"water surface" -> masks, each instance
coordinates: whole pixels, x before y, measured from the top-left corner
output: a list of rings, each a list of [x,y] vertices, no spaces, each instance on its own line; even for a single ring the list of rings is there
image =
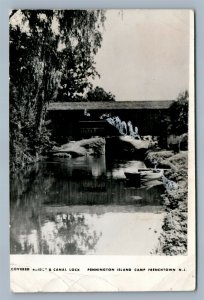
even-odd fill
[[[158,239],[162,224],[163,214],[160,204],[161,187],[150,188],[145,187],[137,188],[126,180],[124,172],[134,170],[145,167],[142,161],[112,161],[107,163],[104,155],[98,158],[82,157],[73,159],[59,158],[40,162],[30,167],[23,173],[11,180],[11,199],[10,203],[11,249],[11,254],[106,254],[147,255],[151,253],[158,244]]]

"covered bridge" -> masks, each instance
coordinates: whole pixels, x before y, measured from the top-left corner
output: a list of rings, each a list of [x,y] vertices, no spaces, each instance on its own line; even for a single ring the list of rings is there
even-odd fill
[[[161,116],[167,113],[170,106],[174,101],[172,100],[165,100],[163,101],[126,101],[100,102],[54,102],[49,104],[47,118],[51,120],[51,124],[55,140],[61,142],[66,142],[69,138],[78,139],[94,136],[108,136],[116,134],[115,129],[105,120],[100,117],[104,114],[108,115],[112,117],[117,116],[123,121],[131,121],[133,125],[138,127],[140,135],[160,135],[161,131]]]

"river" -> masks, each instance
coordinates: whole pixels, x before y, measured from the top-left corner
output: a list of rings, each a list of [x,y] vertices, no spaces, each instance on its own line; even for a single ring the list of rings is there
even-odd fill
[[[29,167],[22,173],[10,180],[10,248],[11,254],[73,254],[118,255],[150,255],[158,245],[164,213],[162,209],[160,195],[162,191],[158,188],[150,189],[146,187],[137,188],[126,180],[124,172],[146,167],[142,161],[126,161],[116,160],[107,162],[104,155],[98,158],[90,157],[81,157],[73,159],[59,158],[41,161]]]

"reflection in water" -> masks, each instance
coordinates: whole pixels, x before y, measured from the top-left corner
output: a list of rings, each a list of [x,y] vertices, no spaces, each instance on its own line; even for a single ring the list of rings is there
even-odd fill
[[[41,220],[37,215],[37,219],[33,219],[32,229],[28,230],[25,232],[21,232],[18,237],[18,243],[13,235],[12,239],[12,253],[18,253],[19,249],[21,253],[38,254],[84,254],[93,250],[99,238],[94,230],[91,229],[88,224],[85,223],[85,216],[82,214],[73,214],[57,213],[56,215],[52,215],[46,216],[41,214]]]
[[[145,166],[142,162],[134,161],[120,161],[106,165],[105,156],[99,158],[87,157],[72,159],[55,159],[51,161],[45,161],[28,168],[25,173],[11,180],[10,214],[11,234],[11,254],[25,254],[30,253],[39,254],[145,254],[151,247],[152,243],[143,243],[145,247],[138,246],[136,236],[144,230],[143,234],[151,234],[148,225],[156,228],[161,225],[160,201],[161,187],[156,187],[152,189],[129,187],[124,176],[124,171],[131,171]],[[130,243],[133,237],[126,241],[128,231],[130,227],[136,242]],[[117,233],[120,227],[120,241],[115,238],[113,243],[113,237],[111,233]],[[125,248],[121,244],[123,237],[122,232],[125,238],[123,242]]]

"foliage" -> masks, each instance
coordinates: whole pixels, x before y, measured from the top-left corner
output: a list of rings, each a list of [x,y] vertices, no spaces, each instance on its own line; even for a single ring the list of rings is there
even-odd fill
[[[169,109],[166,113],[160,111],[159,118],[161,125],[160,135],[159,139],[159,143],[160,147],[165,148],[166,146],[167,139],[167,135],[180,135],[188,132],[188,103],[189,97],[188,90],[184,92],[179,94],[177,100],[173,102]]]
[[[85,91],[89,85],[89,77],[95,77],[97,74],[94,63],[94,57],[102,42],[101,27],[105,19],[104,11],[96,10],[15,10],[10,14],[10,151],[10,160],[13,167],[21,165],[21,161],[30,161],[26,158],[36,157],[42,153],[45,147],[49,147],[49,138],[50,134],[47,128],[45,121],[46,109],[49,102],[54,101],[62,95],[70,99],[81,99]]]
[[[183,160],[183,164],[179,164],[177,159],[173,161],[178,169],[178,171],[169,170],[168,174],[168,178],[175,180],[178,184],[178,189],[170,193],[166,191],[163,197],[164,203],[163,203],[166,213],[163,224],[162,229],[163,230],[160,238],[161,248],[161,252],[167,255],[181,255],[187,253],[187,212],[188,208],[187,204],[188,198],[188,176],[187,169],[184,167],[187,163],[187,156],[185,156],[186,162]]]
[[[94,88],[96,89],[91,89],[86,95],[87,102],[88,101],[107,101],[107,102],[111,101],[115,101],[115,97],[112,93],[108,92],[107,92],[102,88],[97,86],[97,87]]]
[[[187,152],[183,152],[175,155],[170,151],[166,151],[162,150],[164,151],[149,152],[146,157],[145,164],[152,162],[154,160],[158,161],[158,167],[161,169],[162,165],[170,168],[164,171],[164,174],[167,179],[176,182],[177,186],[177,189],[169,190],[167,188],[162,196],[165,213],[164,219],[162,227],[162,232],[159,238],[160,246],[154,252],[158,254],[173,255],[182,255],[187,253],[187,227],[188,195],[188,156]]]
[[[161,252],[167,255],[179,255],[186,254],[187,250],[187,191],[183,192],[180,187],[178,192],[171,195],[164,194],[164,206],[166,210],[166,214],[162,228],[162,233],[160,238],[161,248]]]
[[[171,106],[169,112],[169,117],[167,121],[168,131],[169,134],[173,134],[180,135],[184,133],[188,132],[188,104],[189,96],[188,91],[186,91],[184,92],[179,94],[178,98],[177,99]]]

